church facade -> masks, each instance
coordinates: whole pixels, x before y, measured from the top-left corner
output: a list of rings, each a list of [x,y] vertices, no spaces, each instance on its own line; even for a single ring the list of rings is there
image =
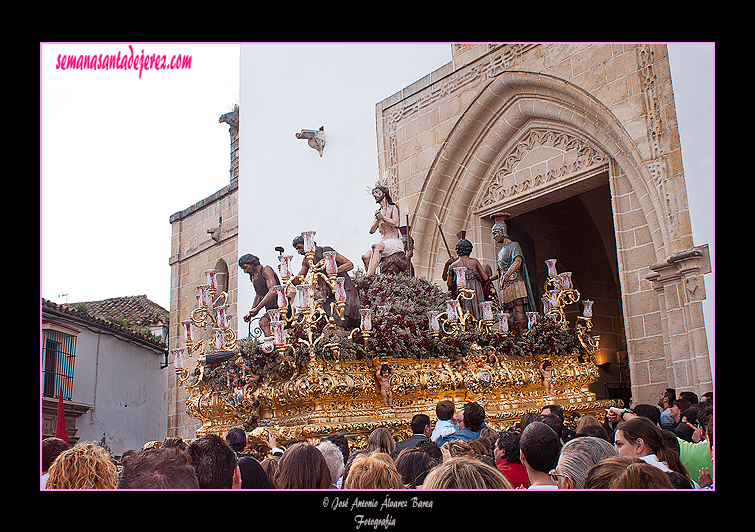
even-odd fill
[[[703,393],[712,389],[712,376],[702,309],[705,293],[703,275],[710,272],[708,245],[693,242],[668,54],[666,45],[630,44],[453,44],[453,61],[376,105],[380,170],[395,197],[402,198],[415,246],[414,265],[417,275],[438,281],[456,241],[453,235],[462,230],[474,246],[473,256],[494,266],[497,250],[490,233],[492,213],[509,212],[510,231],[523,248],[538,302],[547,274],[546,259],[556,258],[558,271],[570,271],[583,299],[595,300],[594,333],[602,337],[598,364],[630,369],[632,401],[655,404],[666,386]]]

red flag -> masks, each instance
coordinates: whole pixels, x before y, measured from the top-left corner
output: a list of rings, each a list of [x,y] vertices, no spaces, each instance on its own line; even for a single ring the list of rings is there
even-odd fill
[[[68,444],[68,439],[67,430],[65,422],[63,399],[62,384],[59,389],[59,397],[57,413],[56,433],[55,434],[56,437],[64,440]]]

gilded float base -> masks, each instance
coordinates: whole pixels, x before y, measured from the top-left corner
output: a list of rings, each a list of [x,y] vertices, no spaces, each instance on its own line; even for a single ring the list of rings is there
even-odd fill
[[[242,402],[228,389],[214,389],[201,384],[192,388],[187,407],[189,414],[203,422],[197,433],[198,438],[211,433],[223,436],[233,427],[245,427],[250,444],[266,444],[271,433],[280,445],[306,439],[315,444],[331,433],[345,434],[354,448],[363,447],[370,432],[379,427],[387,427],[398,441],[411,436],[410,422],[414,415],[421,413],[436,421],[435,407],[440,400],[454,401],[458,411],[468,400],[484,403],[487,425],[498,431],[506,429],[528,412],[539,412],[545,405],[557,403],[564,408],[567,419],[588,414],[602,420],[608,407],[621,405],[615,400],[598,400],[588,387],[599,378],[593,359],[576,355],[549,356],[552,367],[553,394],[546,394],[539,368],[542,359],[524,357],[502,358],[491,365],[484,357],[472,357],[465,367],[454,366],[445,358],[419,360],[386,358],[358,361],[312,361],[305,370],[298,373],[292,368],[290,378],[244,385]],[[391,406],[384,406],[376,376],[377,368],[386,363],[394,370],[390,382],[393,398]],[[255,400],[259,401],[258,410],[252,407]]]

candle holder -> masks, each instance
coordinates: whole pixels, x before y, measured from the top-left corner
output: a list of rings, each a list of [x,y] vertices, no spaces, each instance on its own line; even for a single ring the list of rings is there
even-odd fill
[[[308,267],[307,275],[293,275],[291,267],[292,256],[284,255],[279,256],[280,263],[281,284],[275,287],[280,315],[280,320],[284,325],[282,330],[285,337],[287,328],[302,327],[307,338],[299,338],[298,342],[307,346],[312,358],[316,345],[321,342],[327,333],[338,328],[335,322],[336,314],[343,320],[346,302],[346,294],[343,277],[338,277],[337,253],[333,251],[325,251],[322,259],[315,263],[316,246],[314,239],[316,231],[305,231],[301,233],[304,240],[304,252]],[[336,299],[331,304],[330,313],[326,312],[322,301],[315,297],[317,286],[323,282],[333,293]],[[295,285],[298,302],[294,312],[287,312],[289,304],[288,295]],[[286,341],[275,346],[281,356],[289,349],[294,350],[294,346]],[[337,358],[339,351],[338,345],[331,342],[326,345]],[[319,335],[315,337],[317,326],[324,321],[325,325]]]
[[[558,273],[555,266],[557,259],[549,259],[545,261],[548,268],[548,278],[545,283],[544,288],[545,293],[542,298],[543,304],[543,313],[552,319],[563,328],[568,328],[568,322],[564,311],[564,307],[578,302],[581,296],[578,290],[574,288],[571,280],[572,272],[566,272]]]
[[[366,308],[362,308],[360,311],[361,319],[359,328],[356,328],[351,331],[350,336],[354,336],[354,333],[359,332],[362,338],[365,350],[368,349],[369,338],[372,334],[372,309]]]
[[[549,276],[545,283],[545,294],[542,298],[545,315],[551,318],[564,329],[568,327],[568,321],[565,314],[564,307],[579,302],[581,297],[579,292],[572,284],[572,272],[557,272],[555,267],[556,259],[550,259],[545,261],[548,268]],[[598,348],[600,336],[588,334],[592,328],[593,306],[593,300],[582,300],[583,308],[582,316],[577,316],[575,323],[575,329],[582,346],[590,353],[595,353]]]
[[[466,283],[464,280],[463,285],[457,284],[457,298],[446,300],[446,311],[437,315],[440,325],[440,330],[446,334],[455,336],[464,332],[468,332],[481,329],[492,325],[493,319],[491,307],[489,320],[481,319],[477,321],[470,311],[465,309],[464,301],[472,300],[475,296],[475,291],[466,287]],[[463,277],[457,272],[457,282]],[[454,268],[458,270],[462,268]]]
[[[187,354],[191,357],[195,351],[199,351],[200,356],[205,354],[205,346],[209,352],[232,351],[236,345],[236,333],[229,325],[226,311],[228,307],[228,294],[223,291],[218,296],[217,272],[214,268],[205,271],[207,283],[197,286],[198,296],[198,306],[190,313],[190,319],[181,322],[183,330]],[[205,330],[208,326],[211,330],[211,337],[206,344],[204,338],[197,341],[195,337],[199,329]]]

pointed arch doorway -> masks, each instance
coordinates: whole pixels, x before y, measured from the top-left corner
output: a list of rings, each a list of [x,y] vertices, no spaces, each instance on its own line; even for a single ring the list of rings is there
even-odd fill
[[[613,113],[592,96],[564,80],[530,72],[507,72],[490,82],[468,106],[438,150],[418,195],[410,220],[416,245],[414,266],[418,274],[439,282],[447,255],[440,231],[449,236],[464,230],[475,247],[474,256],[493,266],[497,249],[490,235],[491,213],[503,211],[511,213],[511,221],[534,241],[532,276],[544,276],[544,259],[555,258],[560,261],[560,271],[573,271],[576,282],[584,287],[583,297],[596,300],[596,313],[601,313],[601,351],[598,362],[609,370],[604,380],[612,385],[592,391],[602,397],[627,384],[645,364],[632,365],[632,338],[645,337],[648,330],[661,331],[661,313],[657,309],[658,295],[639,279],[653,263],[665,261],[666,250],[672,248],[673,230],[658,218],[663,209],[661,195],[634,142]],[[634,343],[653,349],[655,357],[664,357],[663,336]],[[532,285],[541,292],[544,279],[534,278]],[[639,376],[645,385],[650,379],[647,374]]]

